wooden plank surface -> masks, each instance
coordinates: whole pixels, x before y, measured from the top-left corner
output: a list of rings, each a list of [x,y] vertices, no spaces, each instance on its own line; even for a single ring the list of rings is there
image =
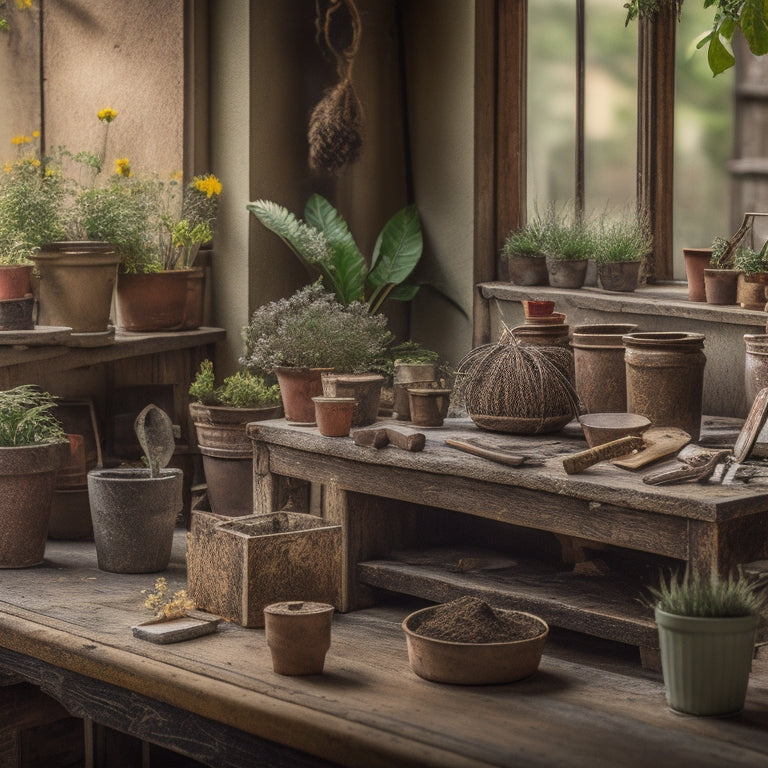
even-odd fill
[[[686,718],[672,714],[666,707],[660,675],[641,670],[635,653],[594,640],[584,645],[580,636],[556,635],[549,640],[538,674],[516,684],[479,687],[447,686],[421,680],[410,671],[400,622],[416,605],[401,602],[334,617],[332,645],[326,660],[326,674],[304,678],[283,677],[273,674],[263,631],[222,624],[218,634],[167,647],[134,640],[129,627],[144,616],[141,589],[152,588],[154,576],[109,574],[97,570],[92,542],[50,542],[43,567],[0,571],[0,646],[50,665],[112,685],[346,766],[574,766],[616,765],[629,766],[764,766],[768,758],[768,671],[755,667],[743,715],[725,720]],[[183,535],[180,531],[167,577],[172,590],[184,585]],[[153,729],[173,728],[176,718],[154,719],[144,712]],[[48,675],[47,685],[64,690],[68,676]],[[109,711],[112,703],[105,697],[99,705]],[[13,664],[13,654],[4,654],[4,665]]]

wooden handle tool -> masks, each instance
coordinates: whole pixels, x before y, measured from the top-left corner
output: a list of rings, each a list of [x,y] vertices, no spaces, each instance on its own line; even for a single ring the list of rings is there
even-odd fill
[[[486,448],[458,440],[452,439],[446,439],[445,443],[450,446],[471,454],[511,466],[518,466],[526,461],[526,457],[518,455],[514,455],[502,450]]]
[[[387,434],[387,430],[383,428],[373,428],[369,429],[358,429],[353,432],[353,439],[355,444],[364,447],[372,447],[376,449],[384,448],[389,442],[389,438]]]
[[[564,470],[569,474],[580,473],[594,464],[623,456],[642,449],[645,444],[642,437],[628,436],[568,456],[563,459]]]
[[[425,447],[426,439],[424,433],[408,429],[387,427],[386,432],[389,442],[398,448],[411,452],[416,452],[421,451]]]

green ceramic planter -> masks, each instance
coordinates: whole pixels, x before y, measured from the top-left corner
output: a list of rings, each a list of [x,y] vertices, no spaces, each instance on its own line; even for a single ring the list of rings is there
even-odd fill
[[[662,669],[668,704],[674,711],[701,716],[727,716],[737,714],[744,706],[759,617],[701,618],[670,614],[656,608],[655,615],[659,633]]]

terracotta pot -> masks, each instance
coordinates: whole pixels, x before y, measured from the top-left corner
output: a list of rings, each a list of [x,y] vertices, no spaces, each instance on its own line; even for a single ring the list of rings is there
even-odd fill
[[[688,299],[692,302],[706,302],[706,297],[704,279],[704,270],[709,267],[712,252],[710,248],[683,248],[683,253],[688,285]]]
[[[147,573],[163,571],[169,565],[176,517],[183,507],[182,495],[183,471],[176,468],[163,468],[157,477],[150,477],[149,470],[142,468],[92,469],[88,474],[88,486],[98,565],[100,570],[118,573]]]
[[[322,435],[330,437],[345,437],[349,435],[352,422],[353,412],[358,402],[352,397],[335,397],[317,396],[312,398],[315,408],[315,417],[318,429]]]
[[[362,427],[372,424],[377,420],[380,406],[382,385],[384,381],[384,376],[377,374],[344,374],[326,373],[322,375],[323,396],[328,397],[345,397],[355,399],[356,403],[352,415],[351,427]]]
[[[276,367],[275,371],[280,389],[286,420],[289,424],[315,426],[315,407],[312,398],[323,395],[322,374],[331,372],[331,368],[306,368]]]
[[[748,407],[753,403],[755,398],[761,389],[768,387],[768,334],[744,334],[745,350],[745,394]]]
[[[31,296],[22,298],[0,300],[0,331],[9,331],[32,330],[34,326],[33,313],[34,315],[34,298]]]
[[[622,337],[637,330],[637,326],[633,324],[597,324],[575,326],[571,343],[574,354],[575,380],[576,391],[587,413],[605,413],[624,412],[626,408],[626,383],[625,350]]]
[[[331,631],[334,606],[325,603],[293,601],[272,604],[264,608],[265,632],[272,659],[274,671],[278,674],[287,675],[309,675],[322,673],[326,655],[331,643]]]
[[[551,316],[555,308],[555,302],[550,300],[523,300],[522,302],[525,318],[538,318]]]
[[[512,329],[513,334],[520,344],[527,346],[557,346],[567,348],[570,346],[570,329],[569,325],[562,323],[558,323],[539,325],[534,323],[521,325]]]
[[[211,406],[198,403],[189,403],[189,412],[195,428],[198,445],[201,453],[209,503],[212,513],[234,517],[253,514],[253,445],[245,430],[250,422],[280,418],[283,414],[282,405],[268,406],[257,408],[237,408],[225,406]]]
[[[704,334],[678,332],[649,332],[624,335],[627,388],[627,411],[648,417],[654,426],[679,428],[690,434],[694,443],[700,438],[703,390],[703,377],[706,358],[703,351]]]
[[[117,281],[116,301],[117,325],[125,331],[140,332],[167,331],[182,330],[184,326],[188,295],[189,270],[181,269],[139,274],[121,274]]]
[[[412,613],[401,624],[405,634],[410,665],[415,674],[425,679],[443,683],[476,685],[510,683],[530,676],[538,669],[543,651],[550,629],[545,621],[531,614],[517,611],[502,611],[509,616],[521,615],[540,622],[540,632],[535,637],[505,642],[476,643],[441,640],[418,634],[418,626],[437,606],[431,606]]]
[[[19,299],[32,294],[31,279],[33,264],[12,264],[10,265],[0,265],[0,300]]]
[[[544,285],[548,285],[548,277],[546,259],[543,254],[540,256],[511,256],[507,258],[509,277],[510,281],[516,285],[529,286]]]
[[[742,308],[751,310],[762,311],[765,309],[766,303],[765,291],[768,284],[768,273],[759,273],[751,275],[747,275],[739,273],[737,283],[737,302]]]
[[[598,286],[605,290],[619,292],[631,292],[635,290],[638,284],[640,265],[640,261],[636,262],[613,262],[597,264],[597,278]]]
[[[187,275],[187,293],[182,326],[182,330],[194,330],[200,327],[203,321],[204,307],[204,298],[205,276],[203,268],[199,267],[193,267],[188,270]]]
[[[411,387],[408,389],[411,418],[412,425],[423,427],[438,427],[442,425],[447,414],[450,400],[451,390],[438,388],[419,388]]]
[[[48,526],[51,514],[56,472],[62,466],[69,452],[69,441],[51,444],[0,448],[0,568],[21,568],[37,565],[43,561]]]
[[[736,305],[737,287],[739,271],[734,269],[705,269],[704,273],[706,300],[708,304],[723,305]]]
[[[44,326],[72,327],[73,333],[106,333],[109,329],[109,320],[120,257],[113,246],[105,242],[91,241],[62,241],[44,245],[37,254],[32,257],[35,267],[39,305],[38,314],[38,324]]]
[[[548,256],[546,259],[549,285],[555,287],[569,289],[576,289],[581,288],[584,284],[589,262],[587,259],[581,260],[569,260],[559,259]]]
[[[436,368],[434,364],[424,363],[407,363],[396,360],[394,364],[393,391],[393,415],[396,420],[410,420],[410,408],[408,394],[408,386],[412,386],[417,384],[436,383]]]

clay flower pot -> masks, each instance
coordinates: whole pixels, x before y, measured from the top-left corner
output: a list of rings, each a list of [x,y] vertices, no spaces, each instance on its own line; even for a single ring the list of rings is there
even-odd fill
[[[523,300],[522,304],[524,312],[526,318],[535,318],[551,316],[555,308],[555,302],[550,300]]]
[[[416,426],[423,427],[438,427],[442,425],[447,414],[451,392],[451,389],[429,388],[419,388],[411,387],[408,388],[411,423]]]
[[[683,248],[683,253],[688,285],[688,300],[692,302],[706,302],[706,297],[704,279],[704,270],[709,268],[712,253],[711,248]]]
[[[315,418],[318,429],[322,435],[330,437],[344,437],[348,436],[351,428],[353,412],[357,403],[356,399],[352,397],[330,397],[321,396],[312,398],[315,408]]]
[[[309,675],[322,673],[326,654],[331,645],[331,629],[334,607],[330,604],[314,602],[291,601],[268,605],[264,610],[266,639],[271,653],[274,671],[278,674],[287,675]]]
[[[32,330],[34,327],[33,315],[34,311],[34,300],[32,295],[24,298],[6,299],[0,300],[0,331],[9,331]]]
[[[33,264],[9,264],[7,265],[0,265],[0,300],[19,299],[31,294],[31,279]]]
[[[346,374],[322,373],[323,396],[332,398],[351,397],[357,401],[352,414],[352,427],[362,427],[372,424],[377,420],[380,406],[382,385],[384,380],[383,376],[379,374]]]
[[[597,264],[597,278],[598,286],[604,290],[619,292],[633,292],[636,288],[638,284],[639,274],[641,264],[638,260],[633,262],[609,262]]]
[[[560,288],[571,289],[581,288],[584,284],[589,263],[589,259],[572,260],[560,259],[548,256],[546,260],[549,278],[549,285]]]
[[[323,396],[322,374],[330,372],[330,368],[275,367],[275,373],[277,377],[284,409],[286,421],[291,424],[309,426],[315,426],[315,406],[312,398]]]
[[[117,280],[116,301],[117,325],[124,330],[134,332],[149,332],[182,330],[185,326],[185,314],[187,307],[189,288],[189,269],[165,270],[153,273],[121,274]]]
[[[436,383],[436,366],[431,363],[410,363],[395,359],[394,368],[393,391],[393,417],[398,420],[410,420],[410,409],[408,391],[408,386],[427,386]]]
[[[706,300],[708,304],[723,305],[732,305],[736,304],[739,270],[731,269],[705,269],[704,273]]]
[[[548,274],[545,256],[511,255],[507,259],[509,278],[513,284],[523,286],[548,285]]]
[[[741,308],[758,311],[764,311],[766,304],[766,300],[765,291],[768,284],[768,273],[759,273],[747,275],[743,273],[739,273],[737,283],[737,302]]]

